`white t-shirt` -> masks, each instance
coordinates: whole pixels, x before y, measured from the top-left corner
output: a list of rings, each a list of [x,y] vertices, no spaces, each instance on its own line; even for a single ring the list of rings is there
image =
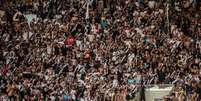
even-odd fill
[[[131,48],[131,43],[133,42],[129,41],[124,41],[124,43],[129,47],[127,48]]]
[[[29,36],[28,34],[29,38],[31,38],[31,36],[35,33],[29,32]]]
[[[155,1],[149,1],[149,3],[148,4],[150,8],[154,8],[155,4]]]
[[[52,48],[49,46],[47,46],[47,53],[50,54],[52,53]]]
[[[75,90],[71,90],[70,94],[72,99],[75,100],[76,98],[75,93],[77,92]]]
[[[23,34],[23,39],[26,40],[28,39],[28,34],[29,33],[25,32]]]
[[[115,61],[117,60],[117,55],[116,57],[117,53],[118,52],[113,52],[113,55],[112,60]]]
[[[133,53],[131,54],[129,54],[128,59],[129,63],[131,63],[135,56]]]
[[[90,42],[92,42],[94,39],[94,35],[88,34],[90,35],[87,35]]]
[[[76,40],[76,45],[79,46],[81,45],[81,41],[80,40]]]
[[[117,87],[118,86],[118,82],[117,79],[114,79],[113,82],[113,87]]]

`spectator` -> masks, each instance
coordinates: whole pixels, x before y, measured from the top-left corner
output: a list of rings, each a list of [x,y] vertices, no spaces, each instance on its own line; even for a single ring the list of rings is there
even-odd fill
[[[79,100],[101,100],[108,101],[113,100],[118,101],[135,99],[136,92],[140,87],[141,93],[141,100],[145,100],[144,95],[144,85],[148,84],[174,84],[174,87],[170,94],[164,99],[181,100],[187,99],[193,101],[198,101],[201,99],[200,92],[201,68],[200,70],[201,60],[200,56],[201,52],[200,36],[201,28],[199,24],[201,20],[199,7],[201,3],[199,0],[175,0],[168,3],[166,0],[116,0],[102,0],[104,1],[91,0],[89,6],[89,14],[88,19],[85,19],[85,14],[87,3],[83,0],[69,0],[65,1],[61,0],[28,0],[28,3],[15,1],[10,1],[7,7],[1,7],[5,14],[0,23],[0,100],[12,101],[16,99],[23,100],[42,100],[46,101],[53,100],[62,100],[66,101]],[[34,14],[37,16],[31,20],[26,18],[27,14]],[[169,4],[168,18],[169,22],[167,22],[167,4]],[[0,1],[0,5],[5,2]]]

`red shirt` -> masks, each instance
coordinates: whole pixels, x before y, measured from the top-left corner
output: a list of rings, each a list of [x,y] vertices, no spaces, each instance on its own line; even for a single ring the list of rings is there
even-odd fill
[[[9,68],[8,70],[8,64],[5,64],[2,69],[2,74],[5,76],[8,72]]]
[[[64,43],[66,45],[72,45],[75,41],[74,37],[71,36],[67,38]]]

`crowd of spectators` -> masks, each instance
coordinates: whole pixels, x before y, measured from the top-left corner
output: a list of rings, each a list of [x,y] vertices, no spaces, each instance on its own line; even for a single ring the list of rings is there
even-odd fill
[[[5,12],[4,16],[0,18],[1,21],[0,26],[0,101],[14,101],[17,99],[20,101],[109,101],[126,101],[135,100],[135,94],[140,86],[141,89],[146,85],[150,85],[173,84],[174,86],[169,95],[164,97],[165,101],[201,101],[201,5],[201,0],[168,0],[139,0],[89,0],[89,6],[85,0],[13,0],[6,5],[2,0],[0,4]],[[29,23],[25,16],[27,14],[34,14],[38,16]],[[145,100],[142,93],[141,101]]]

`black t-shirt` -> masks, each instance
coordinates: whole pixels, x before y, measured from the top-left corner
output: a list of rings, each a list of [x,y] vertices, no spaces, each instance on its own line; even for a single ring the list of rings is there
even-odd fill
[[[195,92],[198,94],[199,94],[199,98],[201,99],[201,87],[198,87]]]
[[[31,95],[31,91],[30,88],[27,88],[26,91],[26,95],[30,96]]]
[[[42,90],[43,97],[44,95],[45,97],[48,93],[48,89],[44,87]]]
[[[62,52],[62,55],[65,56],[67,55],[67,50],[69,50],[65,47],[63,47],[61,48]]]
[[[193,92],[191,91],[193,90],[192,86],[188,85],[186,85],[186,89],[187,93]]]
[[[120,34],[118,31],[114,31],[112,34],[113,41],[117,36],[121,35]]]
[[[159,81],[162,82],[165,80],[165,73],[164,73],[161,71],[157,71],[158,77],[159,77]]]
[[[55,48],[55,55],[59,55],[60,51],[59,53],[59,47],[57,46],[53,47]]]

